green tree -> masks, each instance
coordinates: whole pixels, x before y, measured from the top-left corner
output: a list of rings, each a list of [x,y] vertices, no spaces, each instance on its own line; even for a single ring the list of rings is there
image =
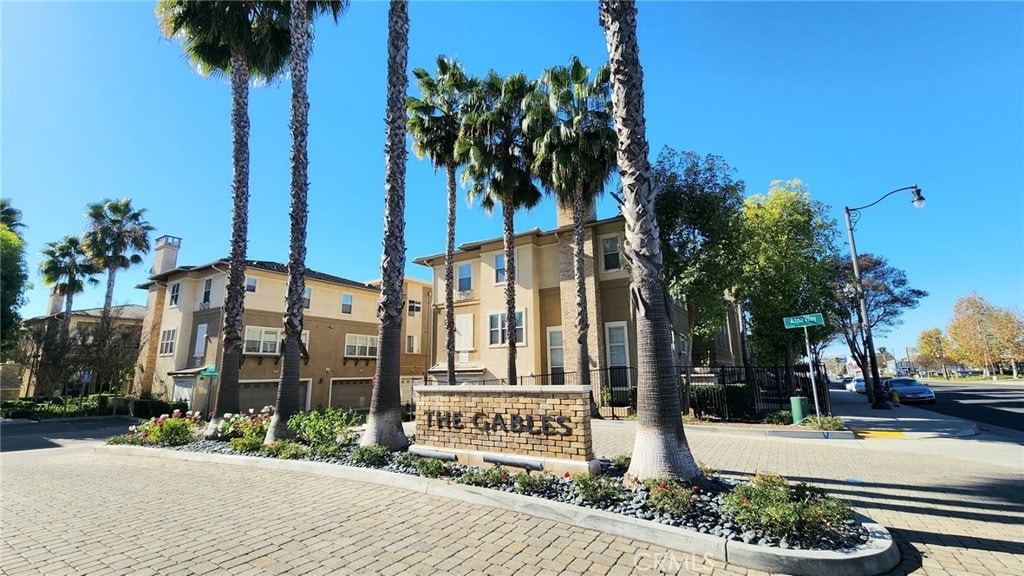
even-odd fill
[[[836,245],[837,223],[829,215],[825,205],[812,199],[804,183],[799,180],[772,181],[768,194],[746,197],[743,209],[744,263],[739,291],[750,319],[751,332],[750,341],[758,360],[763,363],[782,363],[792,367],[794,360],[794,333],[783,326],[782,318],[800,314],[827,311],[833,309],[835,280],[839,275],[839,257]],[[835,328],[827,326],[810,329],[811,343],[832,337]]]
[[[407,119],[406,108],[409,21],[407,0],[391,0],[389,12],[387,101],[385,115],[385,216],[382,266],[381,295],[378,302],[377,315],[380,321],[376,368],[366,429],[361,439],[361,446],[380,444],[394,450],[403,450],[409,445],[402,426],[402,411],[400,391],[400,363],[402,351],[402,323],[405,306],[403,291],[406,249],[405,240],[405,182],[407,155],[405,144]]]
[[[21,237],[21,230],[26,227],[22,221],[22,212],[14,208],[10,198],[0,198],[0,224],[4,225],[12,232]]]
[[[276,408],[264,442],[269,445],[279,439],[294,437],[294,433],[286,426],[290,417],[300,411],[299,386],[300,361],[302,353],[301,335],[303,324],[303,309],[305,293],[306,232],[308,216],[308,116],[309,106],[307,89],[308,65],[312,42],[311,13],[325,12],[331,14],[335,20],[348,8],[347,0],[324,2],[308,2],[304,0],[289,0],[290,64],[292,88],[290,130],[292,135],[291,168],[290,236],[287,283],[286,308],[283,319],[284,329],[284,341],[280,383],[277,392]]]
[[[638,367],[636,439],[627,478],[634,482],[641,482],[649,478],[675,477],[686,480],[699,476],[700,472],[688,445],[682,425],[678,389],[678,376],[673,362],[669,315],[672,304],[663,280],[659,227],[655,210],[655,191],[648,157],[649,153],[645,127],[643,77],[636,31],[637,8],[634,2],[622,0],[599,0],[599,19],[605,32],[612,82],[612,99],[617,137],[617,157],[622,185],[622,212],[625,219],[625,239],[623,250],[630,265],[630,302],[636,327]]]
[[[992,323],[992,331],[994,339],[994,348],[996,357],[1010,364],[1013,378],[1018,379],[1018,363],[1024,359],[1024,313],[1020,308],[1014,309],[996,307],[993,314]]]
[[[591,79],[589,70],[574,55],[568,65],[550,68],[542,76],[540,86],[547,94],[547,106],[535,106],[532,110],[544,131],[534,142],[535,158],[533,168],[544,187],[555,194],[560,206],[570,208],[572,212],[573,271],[576,290],[576,312],[577,368],[581,385],[591,386],[591,363],[588,342],[589,323],[586,285],[584,220],[589,209],[602,193],[616,167],[616,141],[610,97],[610,73],[607,65],[599,68]],[[596,400],[591,396],[591,415],[598,415]]]
[[[958,299],[954,306],[954,316],[945,329],[951,344],[950,354],[956,361],[969,366],[984,366],[985,376],[991,375],[994,351],[997,347],[993,329],[994,308],[986,299],[972,291],[968,296]]]
[[[9,227],[5,221],[0,226],[0,357],[6,360],[9,354],[17,344],[20,337],[21,319],[18,310],[25,302],[24,293],[29,284],[23,239]]]
[[[108,318],[112,304],[116,275],[118,270],[143,263],[141,255],[147,253],[150,248],[149,233],[155,229],[144,218],[146,209],[136,209],[132,206],[130,197],[118,200],[105,199],[101,202],[88,204],[86,215],[89,223],[82,242],[97,267],[107,272],[107,283],[102,316]]]
[[[408,128],[413,138],[413,149],[419,158],[429,156],[435,169],[444,169],[447,177],[447,215],[445,265],[445,345],[448,382],[455,383],[455,335],[453,263],[455,250],[457,169],[464,164],[456,159],[456,145],[460,134],[467,97],[480,84],[477,80],[468,76],[458,61],[438,55],[435,79],[423,68],[415,68],[413,72],[421,93],[421,98],[409,97],[407,103],[409,117]]]
[[[74,296],[84,290],[86,282],[94,285],[99,283],[94,277],[100,271],[89,253],[76,236],[65,235],[61,240],[47,243],[46,247],[41,253],[44,258],[40,265],[40,271],[44,285],[52,286],[53,292],[64,297],[64,313],[61,318],[59,331],[60,341],[67,342],[70,335],[70,325]]]
[[[238,378],[242,355],[249,189],[249,137],[250,123],[248,113],[249,83],[254,80],[269,81],[279,77],[285,66],[289,49],[288,22],[280,8],[269,2],[162,0],[156,5],[160,27],[165,37],[178,39],[188,59],[203,76],[229,76],[231,84],[232,178],[232,221],[227,282],[223,312],[223,356],[220,381],[214,401],[213,416],[206,432],[207,439],[214,437],[224,413],[237,413],[239,408]]]
[[[530,114],[530,107],[536,105],[535,84],[520,72],[504,78],[491,70],[478,90],[471,93],[467,107],[462,137],[457,144],[456,159],[466,165],[463,175],[463,181],[472,181],[469,192],[470,199],[479,199],[484,209],[489,213],[499,203],[502,209],[505,273],[506,319],[504,334],[508,349],[507,382],[514,384],[516,380],[516,317],[515,288],[516,276],[514,215],[517,210],[533,208],[540,200],[542,194],[532,179],[533,139],[527,131],[526,119]]]
[[[940,328],[936,327],[921,332],[917,339],[918,359],[914,361],[928,369],[932,369],[937,367],[941,367],[944,376],[948,378],[947,366],[948,362],[946,351],[951,349],[949,343],[944,336]],[[920,361],[923,357],[924,362]]]

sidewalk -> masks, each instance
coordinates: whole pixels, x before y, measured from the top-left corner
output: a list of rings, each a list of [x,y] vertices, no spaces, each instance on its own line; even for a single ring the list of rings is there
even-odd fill
[[[833,389],[829,391],[833,416],[842,417],[848,428],[861,438],[896,438],[901,437],[916,438],[961,437],[976,435],[979,431],[974,422],[945,415],[907,405],[903,405],[887,410],[872,409],[865,395],[840,389]]]

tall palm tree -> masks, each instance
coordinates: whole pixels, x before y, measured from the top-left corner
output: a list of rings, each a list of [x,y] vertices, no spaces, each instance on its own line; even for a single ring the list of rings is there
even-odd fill
[[[6,225],[9,230],[21,237],[21,229],[25,228],[22,218],[22,211],[14,208],[10,198],[0,198],[0,223]]]
[[[551,119],[542,136],[536,140],[534,168],[544,186],[555,194],[561,206],[571,206],[573,222],[573,267],[576,290],[576,325],[578,349],[578,369],[581,385],[591,385],[588,338],[589,322],[587,307],[584,246],[585,238],[584,220],[586,211],[603,191],[616,167],[616,136],[613,126],[610,96],[610,73],[607,66],[601,67],[591,81],[589,69],[573,56],[568,66],[548,69],[540,80],[548,95],[545,116]],[[592,391],[591,406],[592,415],[597,415],[596,401]]]
[[[161,29],[167,38],[179,38],[186,55],[203,76],[230,75],[232,100],[231,114],[233,179],[232,184],[232,222],[227,283],[223,308],[223,354],[220,383],[216,392],[212,418],[206,430],[206,437],[214,438],[224,413],[236,413],[239,409],[239,372],[242,356],[249,189],[249,129],[248,102],[249,84],[253,79],[265,81],[279,77],[285,67],[289,49],[288,21],[282,10],[275,10],[273,3],[225,1],[161,0],[157,7]]]
[[[462,163],[456,159],[455,151],[461,128],[467,95],[475,89],[479,83],[476,79],[468,76],[458,61],[438,55],[436,78],[432,78],[426,70],[419,68],[412,70],[423,98],[410,97],[407,102],[409,117],[408,128],[413,137],[413,148],[419,158],[429,156],[435,169],[445,169],[447,178],[447,230],[445,260],[445,303],[446,359],[449,384],[455,384],[455,335],[453,263],[455,247],[456,212],[456,173]]]
[[[470,95],[462,136],[457,145],[456,158],[467,165],[462,180],[473,182],[469,192],[471,198],[479,198],[484,209],[491,212],[496,204],[501,204],[503,224],[504,254],[506,270],[506,316],[505,333],[508,349],[507,383],[516,383],[516,316],[515,291],[516,273],[514,243],[514,213],[521,208],[532,209],[540,200],[542,194],[532,179],[533,139],[527,129],[526,119],[532,106],[536,105],[535,83],[529,81],[523,73],[517,73],[504,78],[492,70],[477,90]]]
[[[676,477],[686,480],[699,476],[699,469],[689,449],[682,426],[677,381],[672,354],[669,316],[671,303],[663,280],[659,230],[654,208],[656,192],[653,188],[644,113],[643,75],[636,32],[636,4],[628,0],[599,0],[600,21],[605,31],[613,86],[612,101],[618,138],[617,155],[622,183],[622,211],[625,221],[624,251],[631,267],[630,299],[637,332],[638,350],[637,432],[627,479],[636,482],[649,478]]]
[[[100,283],[93,277],[99,272],[91,257],[77,236],[65,235],[61,240],[48,242],[45,249],[41,253],[44,258],[40,265],[40,271],[44,284],[51,286],[54,292],[64,297],[64,313],[60,323],[59,338],[61,342],[68,342],[70,335],[70,325],[74,296],[84,290],[86,282],[93,285]]]
[[[308,64],[312,41],[311,13],[330,12],[335,21],[348,5],[348,0],[309,2],[305,0],[290,0],[289,9],[290,52],[289,56],[292,86],[290,130],[292,134],[291,167],[290,239],[286,303],[286,309],[283,320],[285,334],[280,382],[277,393],[276,408],[264,441],[271,445],[275,440],[295,436],[287,427],[288,418],[300,411],[299,384],[301,337],[303,322],[303,302],[305,282],[306,232],[308,212],[308,160],[307,147],[309,106],[307,88]]]
[[[402,426],[402,410],[399,381],[402,346],[401,336],[404,307],[403,288],[405,261],[405,182],[407,155],[405,144],[407,115],[406,108],[409,18],[407,0],[391,0],[388,23],[388,72],[385,126],[385,216],[382,267],[381,294],[376,313],[380,321],[376,368],[366,429],[361,441],[362,446],[381,444],[392,450],[403,450],[409,445]]]
[[[107,271],[107,284],[102,316],[104,320],[109,319],[117,270],[143,263],[141,255],[147,253],[150,248],[149,233],[155,229],[144,218],[146,209],[136,209],[132,206],[130,197],[117,200],[105,199],[101,202],[88,204],[86,213],[89,223],[82,242],[99,269]]]

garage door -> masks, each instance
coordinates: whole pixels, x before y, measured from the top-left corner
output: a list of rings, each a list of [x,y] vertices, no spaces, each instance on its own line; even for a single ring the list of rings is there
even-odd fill
[[[369,408],[370,400],[372,392],[372,384],[370,379],[333,379],[331,385],[331,391],[330,404],[332,408],[353,409],[364,409]]]
[[[239,382],[239,402],[241,411],[246,412],[250,409],[258,411],[267,406],[275,406],[277,402],[277,393],[278,381]],[[300,409],[308,410],[308,380],[300,380],[299,387]]]

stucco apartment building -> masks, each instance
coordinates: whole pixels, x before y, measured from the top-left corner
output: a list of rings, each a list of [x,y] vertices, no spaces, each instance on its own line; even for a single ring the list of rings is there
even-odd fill
[[[515,236],[516,263],[517,349],[517,374],[524,383],[574,383],[579,353],[575,335],[576,291],[572,265],[571,211],[559,209],[557,229],[549,231],[533,230]],[[637,366],[636,329],[630,318],[628,287],[629,277],[621,250],[625,222],[622,216],[598,220],[593,208],[586,222],[585,247],[586,286],[590,327],[588,344],[593,383],[620,389],[635,386],[631,369]],[[454,257],[456,340],[456,378],[457,382],[500,381],[507,375],[507,343],[505,331],[505,274],[503,241],[501,237],[459,245]],[[434,270],[435,344],[428,380],[433,383],[447,383],[444,325],[444,253],[419,258],[414,261]],[[719,336],[710,342],[695,344],[699,358],[721,365],[741,365],[739,319],[733,312]],[[674,345],[677,365],[684,365],[687,325],[686,308],[677,302]]]
[[[221,327],[228,266],[226,258],[198,266],[178,266],[176,261],[181,239],[169,235],[156,239],[153,274],[140,288],[148,291],[146,315],[134,391],[188,401],[193,409],[212,410],[212,393],[220,379],[203,374],[209,365],[219,372],[223,355]],[[303,335],[304,353],[300,368],[300,395],[302,408],[334,407],[368,409],[375,370],[379,325],[375,307],[380,294],[379,284],[359,282],[307,269]],[[287,270],[284,264],[262,261],[247,261],[243,323],[245,338],[240,376],[240,405],[243,410],[274,404],[280,375]],[[425,378],[432,334],[428,304],[433,299],[430,283],[412,279],[405,279],[406,310],[403,322],[401,381],[403,403],[411,400],[411,386]]]

